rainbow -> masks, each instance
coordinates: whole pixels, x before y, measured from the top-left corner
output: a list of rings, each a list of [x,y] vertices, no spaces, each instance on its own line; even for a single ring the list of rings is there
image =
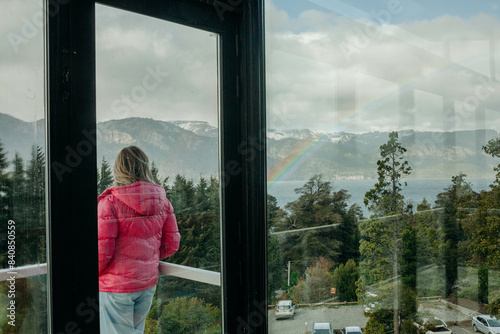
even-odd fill
[[[284,180],[295,171],[316,151],[325,143],[324,136],[318,141],[302,141],[297,144],[292,151],[280,164],[268,171],[268,182]]]

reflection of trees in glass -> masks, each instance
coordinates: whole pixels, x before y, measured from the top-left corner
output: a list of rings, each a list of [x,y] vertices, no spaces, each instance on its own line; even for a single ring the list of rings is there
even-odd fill
[[[358,300],[356,292],[356,283],[359,277],[358,270],[356,263],[353,259],[349,259],[345,265],[341,263],[334,271],[333,276],[333,285],[336,289],[336,296],[339,296],[339,301],[353,302]]]
[[[401,223],[402,227],[401,236],[401,250],[400,271],[401,291],[400,316],[403,320],[403,324],[410,325],[406,330],[413,328],[412,324],[417,312],[417,230],[411,205],[408,205]],[[403,329],[403,333],[408,333],[408,332]]]
[[[22,159],[16,151],[13,163],[13,170],[11,174],[11,186],[10,191],[12,202],[10,205],[12,208],[12,216],[14,221],[26,221],[29,213],[28,206],[27,188],[28,184],[25,173],[24,164]]]
[[[399,141],[398,132],[390,132],[388,142],[380,146],[380,153],[381,159],[377,161],[378,182],[365,195],[364,203],[374,215],[371,219],[363,222],[360,226],[362,233],[362,239],[360,245],[360,251],[362,256],[359,297],[364,298],[368,286],[385,281],[385,285],[389,287],[388,292],[392,289],[394,316],[393,314],[394,333],[399,334],[400,302],[399,272],[400,260],[405,277],[402,278],[403,286],[402,290],[405,310],[415,310],[416,300],[411,300],[409,296],[415,295],[416,285],[416,269],[414,252],[412,243],[415,237],[411,222],[407,222],[411,208],[405,208],[402,192],[403,186],[403,179],[411,173],[411,168],[405,157],[406,150]],[[405,316],[414,316],[411,311],[405,312]],[[403,252],[403,259],[398,259],[400,250]]]
[[[281,288],[287,289],[288,287],[283,283],[287,280],[286,265],[277,235],[270,234],[270,232],[274,230],[276,222],[278,221],[283,214],[283,212],[277,204],[277,199],[268,193],[267,198],[267,223],[268,235],[267,256],[268,264],[267,268],[268,272],[268,282],[267,287],[269,292],[268,295],[268,303],[272,304],[276,297],[273,293]]]
[[[26,223],[22,225],[20,233],[22,237],[26,236],[26,243],[20,241],[26,251],[26,258],[23,264],[30,263],[42,263],[46,262],[45,257],[45,233],[46,229],[45,210],[45,155],[41,147],[37,146],[32,147],[31,159],[26,170],[27,184],[27,193],[28,203],[30,211],[28,215]]]
[[[417,210],[413,218],[417,229],[416,233],[418,249],[418,262],[419,266],[435,265],[441,262],[442,253],[443,231],[438,215],[435,211],[431,211],[431,204],[424,198],[421,203],[417,205]]]
[[[296,303],[316,303],[324,301],[331,298],[330,287],[333,287],[333,276],[331,271],[333,267],[332,261],[323,257],[321,257],[316,260],[314,264],[306,269],[305,274],[305,278],[300,278],[296,286],[291,289],[290,295]]]
[[[407,150],[403,147],[399,141],[397,132],[390,132],[388,142],[380,146],[380,151],[381,159],[377,161],[378,169],[377,167],[378,180],[373,189],[370,189],[365,195],[364,203],[375,215],[384,216],[401,213],[403,210],[403,202],[404,198],[401,192],[403,187],[402,180],[411,173],[411,168],[404,156]],[[407,182],[404,182],[405,187]]]
[[[497,239],[500,234],[500,164],[493,168],[497,172],[496,177],[489,191],[482,191],[478,196],[471,199],[475,202],[468,207],[462,208],[462,211],[466,211],[467,215],[462,217],[463,228],[466,234],[466,239],[463,243],[468,251],[470,257],[469,262],[476,265],[478,270],[478,302],[487,304],[489,291],[489,268],[498,268],[500,265],[500,244]],[[485,152],[493,157],[500,158],[500,137],[491,140],[482,148]]]
[[[393,310],[383,309],[382,310],[378,310],[370,314],[370,317],[366,325],[364,333],[367,334],[372,334],[389,333],[393,332]]]
[[[500,158],[500,137],[492,139],[483,147],[484,152],[496,158]],[[496,177],[494,183],[496,186],[500,186],[500,164],[499,164],[493,168],[497,172]]]
[[[419,278],[418,295],[421,297],[440,296],[444,296],[444,271],[442,271],[444,246],[444,236],[441,217],[439,209],[433,210],[425,198],[417,206],[417,210],[413,216],[413,220],[416,231],[416,245],[417,250],[416,259],[417,266],[422,269]]]
[[[350,196],[345,190],[333,191],[331,183],[323,180],[321,175],[315,175],[300,188],[295,189],[296,194],[300,194],[298,199],[287,204],[284,209],[279,209],[272,197],[268,197],[268,227],[271,233],[268,239],[269,252],[268,257],[269,264],[273,266],[273,285],[268,287],[271,295],[281,285],[276,281],[282,279],[281,288],[288,289],[288,279],[280,273],[288,269],[286,265],[290,261],[290,295],[296,301],[319,302],[331,298],[330,288],[334,286],[331,278],[335,264],[344,263],[351,259],[357,260],[359,256],[359,232],[357,224],[358,218],[362,216],[360,207],[356,204],[349,207],[346,203]],[[288,232],[285,234],[272,235],[272,232]],[[320,281],[324,283],[320,289],[316,283]],[[318,265],[323,268],[318,270]]]
[[[339,263],[341,259],[357,258],[358,251],[356,246],[358,242],[358,235],[357,219],[361,214],[357,204],[348,207],[347,201],[350,196],[345,190],[333,191],[331,182],[323,181],[321,175],[314,175],[303,187],[295,189],[296,194],[300,194],[298,199],[286,205],[283,214],[275,225],[277,231],[289,231],[307,228],[338,224],[337,226],[311,230],[299,231],[285,234],[279,241],[286,261],[292,261],[292,269],[304,273],[306,268],[312,265],[320,257],[324,257],[335,263]]]
[[[9,219],[15,221],[16,250],[15,265],[20,266],[29,264],[46,262],[45,245],[45,160],[45,155],[41,147],[33,145],[30,159],[25,170],[22,158],[16,153],[12,163],[13,168],[10,172],[6,170],[9,164],[6,158],[6,153],[0,143],[0,201],[1,205],[0,214],[2,231],[7,231],[7,223]],[[0,238],[2,269],[8,266],[6,233],[2,233]]]
[[[0,140],[0,215],[2,231],[6,231],[6,222],[9,218],[10,204],[9,196],[10,190],[10,180],[7,173],[7,168],[9,164],[7,157],[7,153],[4,149],[2,142]],[[6,233],[0,233],[0,237],[2,241],[2,246],[5,246],[5,241]],[[0,251],[3,255],[7,247],[3,247]]]
[[[8,260],[15,260],[15,267],[20,267],[29,264],[46,262],[45,249],[45,154],[40,146],[32,146],[31,158],[26,166],[17,151],[11,164],[12,168],[8,172],[9,163],[6,157],[6,153],[0,141],[0,227],[4,233],[0,233],[0,260],[3,268],[9,268]],[[21,325],[27,332],[40,333],[47,333],[46,302],[45,276],[41,277],[23,278],[16,278],[16,327],[11,326],[2,321],[0,332],[5,333],[17,333]],[[15,257],[9,257],[7,243],[7,224],[9,219],[15,221]],[[5,281],[0,283],[0,295],[7,295],[9,282]],[[2,308],[6,308],[7,304],[1,304]]]
[[[317,302],[331,298],[330,294],[332,269],[339,263],[344,263],[351,259],[357,260],[359,256],[359,233],[357,221],[362,214],[358,204],[348,206],[347,202],[350,197],[345,190],[333,191],[331,182],[323,181],[322,175],[314,175],[301,187],[294,190],[299,196],[298,200],[288,203],[282,210],[277,206],[276,201],[272,196],[268,196],[268,228],[270,232],[268,239],[268,262],[269,276],[272,282],[268,282],[271,296],[281,286],[284,290],[288,288],[288,279],[284,274],[288,268],[286,263],[290,262],[290,292],[296,302],[304,301]],[[321,258],[321,263],[330,263],[328,284],[323,286],[321,292],[316,293],[315,281],[308,277],[308,272],[313,272]]]
[[[464,239],[462,227],[460,221],[470,212],[468,212],[474,205],[472,201],[474,194],[470,184],[465,181],[466,174],[459,173],[459,175],[452,177],[452,185],[446,188],[445,191],[437,195],[436,205],[443,209],[442,214],[444,238],[444,245],[445,279],[445,297],[453,296],[457,289],[458,271],[458,265],[461,254],[468,252],[460,252],[459,245],[460,241]]]
[[[16,317],[15,326],[11,326],[6,322],[11,320],[7,317],[0,320],[0,333],[4,334],[13,333],[33,333],[42,334],[47,333],[47,319],[46,315],[47,301],[45,276],[41,277],[29,278],[16,277]],[[7,296],[10,282],[9,281],[0,282],[0,296]],[[8,305],[1,304],[2,309],[6,309]],[[4,298],[8,301],[10,299]]]

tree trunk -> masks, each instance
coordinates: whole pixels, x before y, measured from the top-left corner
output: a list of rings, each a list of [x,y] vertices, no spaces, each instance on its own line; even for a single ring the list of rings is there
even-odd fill
[[[398,267],[398,261],[397,238],[397,219],[394,219],[393,226],[393,243],[394,241],[393,250],[393,275],[395,282],[395,287],[393,299],[393,307],[394,309],[393,318],[394,334],[399,334],[399,290]]]
[[[483,263],[482,262],[479,266],[478,271],[478,302],[484,304],[488,304],[488,278],[489,280],[488,266]]]

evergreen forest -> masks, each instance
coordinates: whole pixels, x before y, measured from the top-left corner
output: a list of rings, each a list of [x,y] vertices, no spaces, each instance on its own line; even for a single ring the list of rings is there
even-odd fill
[[[367,311],[368,322],[365,333],[419,333],[413,323],[418,319],[418,298],[437,296],[452,301],[458,298],[471,299],[481,304],[492,314],[500,313],[500,284],[498,272],[500,264],[500,164],[495,167],[496,177],[488,190],[474,192],[464,173],[453,176],[448,186],[438,194],[435,203],[430,203],[424,198],[416,204],[406,202],[402,192],[406,185],[406,179],[414,171],[396,132],[392,132],[380,147],[376,179],[372,188],[366,192],[363,203],[351,204],[349,190],[334,188],[335,184],[316,174],[295,190],[297,199],[280,207],[276,198],[268,194],[267,201],[268,256],[268,304],[272,305],[281,299],[291,299],[301,305],[320,303],[355,302],[364,305],[377,305]],[[0,260],[2,269],[7,269],[12,262],[17,267],[46,262],[45,173],[45,152],[38,146],[33,146],[29,161],[24,161],[17,153],[12,161],[8,161],[6,148],[0,143],[0,229]],[[182,238],[180,250],[166,261],[168,262],[217,272],[221,271],[220,248],[219,180],[215,177],[200,177],[196,182],[181,175],[166,177],[159,172],[154,161],[151,166],[155,183],[163,186],[174,208]],[[221,333],[221,287],[161,275],[146,327],[146,333]],[[18,324],[36,333],[46,333],[46,275],[17,279]],[[112,167],[104,158],[98,169],[98,194],[113,184]],[[7,229],[10,220],[15,221],[16,258],[9,257]],[[483,148],[485,154],[500,159],[500,137],[489,141]],[[8,281],[0,284],[0,305],[7,303]],[[16,333],[2,316],[0,323],[1,333]],[[363,216],[362,205],[369,210],[369,217]]]

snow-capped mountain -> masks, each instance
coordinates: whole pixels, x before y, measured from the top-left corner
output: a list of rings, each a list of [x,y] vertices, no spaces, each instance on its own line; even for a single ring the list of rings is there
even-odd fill
[[[198,135],[203,137],[216,138],[218,135],[218,128],[211,125],[207,122],[203,121],[172,121],[168,123],[174,124],[174,125],[186,130],[190,131]]]
[[[272,140],[295,139],[299,140],[316,141],[322,140],[323,141],[328,141],[334,143],[346,141],[350,140],[355,135],[350,133],[340,132],[336,132],[332,133],[320,131],[312,131],[308,129],[277,130],[273,129],[267,129],[267,138]]]
[[[98,160],[99,164],[104,157],[111,165],[122,147],[129,145],[137,145],[145,150],[164,176],[173,176],[179,174],[195,179],[200,176],[219,175],[219,160],[218,129],[206,122],[198,121],[180,121],[168,122],[138,117],[97,123]],[[380,158],[380,146],[388,141],[388,132],[374,132],[359,134],[340,132],[336,133],[316,132],[307,129],[281,130],[267,129],[267,164],[270,175],[279,171],[291,160],[295,162],[293,168],[287,175],[288,180],[306,180],[315,174],[322,174],[326,179],[347,178],[376,178],[377,162]],[[495,130],[478,130],[447,132],[418,132],[411,130],[399,131],[399,141],[407,150],[406,156],[412,167],[412,177],[431,178],[447,178],[462,172],[466,173],[469,177],[494,177],[493,167],[497,165],[498,161],[485,154],[481,148],[491,139],[499,136]],[[16,152],[27,162],[30,157],[33,143],[43,146],[45,133],[42,119],[35,123],[25,122],[11,116],[0,113],[0,142],[7,153],[8,160],[12,161]]]

